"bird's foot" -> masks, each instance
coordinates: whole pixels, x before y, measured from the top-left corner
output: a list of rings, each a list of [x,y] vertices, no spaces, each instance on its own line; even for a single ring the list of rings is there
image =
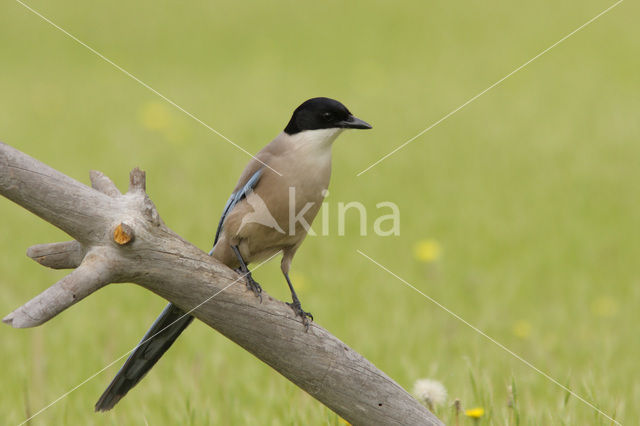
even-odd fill
[[[308,331],[310,322],[309,320],[313,321],[313,315],[310,313],[303,310],[299,301],[295,301],[291,303],[287,303],[288,307],[289,305],[297,316],[301,317],[303,325],[305,326],[305,330]]]
[[[259,283],[255,281],[252,277],[250,273],[246,276],[246,282],[247,288],[253,291],[254,295],[260,298],[260,303],[262,303],[262,289]]]
[[[260,300],[261,303],[262,301],[262,289],[259,283],[254,280],[250,272],[245,272],[242,268],[238,268],[234,270],[240,274],[246,274],[245,279],[246,277],[246,284],[247,288],[251,290]]]

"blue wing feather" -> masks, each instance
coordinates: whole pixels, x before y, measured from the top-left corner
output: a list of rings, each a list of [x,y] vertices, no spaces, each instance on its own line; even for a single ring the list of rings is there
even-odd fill
[[[214,240],[214,247],[218,240],[223,227],[223,224],[228,214],[232,211],[236,204],[250,194],[257,184],[263,173],[263,169],[260,169],[255,172],[243,187],[238,191],[232,193],[225,206],[217,228],[216,234]],[[213,252],[213,247],[209,253],[209,254],[211,256]]]

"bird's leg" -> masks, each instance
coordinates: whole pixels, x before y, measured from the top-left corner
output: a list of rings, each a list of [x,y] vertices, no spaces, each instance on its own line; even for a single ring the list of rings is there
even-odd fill
[[[292,298],[292,303],[287,303],[293,310],[297,316],[301,316],[303,324],[308,331],[309,325],[309,319],[313,322],[313,316],[311,313],[307,312],[302,309],[301,304],[292,284],[287,272],[284,272],[285,277],[291,292]]]
[[[258,282],[253,279],[252,275],[247,266],[241,254],[237,245],[232,245],[231,247],[236,255],[238,260],[240,264],[240,272],[245,274],[247,287],[254,292],[254,294],[260,298],[260,302],[262,302],[262,289]]]

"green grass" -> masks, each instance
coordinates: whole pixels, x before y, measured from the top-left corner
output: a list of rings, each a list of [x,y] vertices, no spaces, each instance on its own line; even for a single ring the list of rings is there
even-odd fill
[[[600,1],[564,3],[544,2],[293,2],[47,2],[33,0],[29,4],[251,152],[256,152],[285,125],[292,109],[308,97],[323,95],[341,99],[356,115],[374,124],[374,131],[345,133],[336,143],[330,192],[332,235],[307,239],[294,264],[302,302],[318,321],[408,389],[417,378],[430,377],[446,385],[450,401],[436,411],[445,421],[455,425],[450,404],[458,397],[464,408],[484,407],[481,424],[612,424],[605,418],[361,256],[358,248],[624,424],[639,417],[638,354],[640,226],[639,110],[637,5],[628,0],[367,173],[356,178],[355,174],[612,4]],[[208,251],[221,209],[248,157],[13,1],[0,5],[0,139],[85,183],[90,169],[102,170],[124,189],[130,168],[138,165],[147,171],[149,191],[166,223],[182,236]],[[35,418],[31,424],[133,424],[338,424],[337,416],[244,351],[201,324],[194,324],[144,381],[109,414],[93,414],[93,404],[117,370],[120,361]],[[133,347],[165,303],[137,286],[113,284],[39,328],[22,330],[0,327],[3,396],[0,400],[2,424],[19,423]],[[12,203],[0,199],[0,312],[8,313],[65,274],[40,267],[23,255],[31,244],[65,240],[65,235]],[[402,209],[400,237],[359,236],[354,214],[343,237],[337,236],[337,202],[359,200],[375,211],[375,203],[390,200]],[[266,291],[283,300],[289,297],[276,261],[255,272]],[[416,242],[435,239],[443,250],[436,262],[422,263],[413,256]],[[517,388],[517,408],[509,408],[509,384]]]

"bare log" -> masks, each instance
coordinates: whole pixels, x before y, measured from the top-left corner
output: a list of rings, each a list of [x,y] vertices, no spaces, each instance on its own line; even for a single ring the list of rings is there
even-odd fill
[[[180,237],[165,225],[145,190],[145,173],[136,168],[131,172],[129,191],[122,195],[109,179],[100,172],[91,172],[92,189],[5,144],[0,143],[0,193],[69,234],[76,241],[33,246],[27,254],[45,266],[76,269],[53,286],[7,316],[3,321],[15,327],[31,327],[41,324],[108,283],[133,282],[170,301],[224,335],[256,356],[352,424],[377,425],[397,424],[408,425],[440,425],[440,421],[383,372],[316,323],[312,323],[307,332],[289,306],[263,293],[262,303],[245,287],[241,276]]]

